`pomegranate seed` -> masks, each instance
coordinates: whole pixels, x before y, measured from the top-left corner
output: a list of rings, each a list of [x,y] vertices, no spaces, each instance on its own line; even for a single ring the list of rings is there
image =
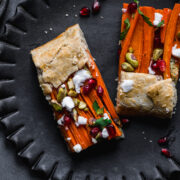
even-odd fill
[[[97,83],[96,79],[91,78],[91,79],[88,80],[88,84],[90,87],[91,88],[95,88],[97,84]]]
[[[68,126],[68,124],[69,126],[72,120],[72,118],[70,116],[66,115],[64,117],[64,125]]]
[[[116,135],[115,127],[111,124],[106,127],[110,136],[113,137]]]
[[[134,13],[136,12],[137,8],[137,3],[133,2],[128,5],[128,9],[129,13],[133,14]]]
[[[88,7],[85,7],[81,8],[80,12],[80,16],[86,17],[90,15],[90,9]]]
[[[83,93],[86,95],[90,93],[91,89],[90,85],[88,84],[86,85],[84,85],[83,89]]]
[[[94,0],[94,2],[92,6],[92,12],[95,14],[99,12],[100,10],[100,6],[101,8],[100,3],[98,0]]]
[[[153,62],[151,66],[154,71],[158,70],[159,67],[158,66],[156,62]]]
[[[122,124],[128,124],[130,122],[129,119],[125,118],[121,120]]]
[[[159,139],[158,142],[159,145],[163,145],[167,144],[168,140],[167,137],[163,137]]]
[[[91,129],[90,134],[94,137],[96,137],[100,131],[101,130],[97,127],[95,127]]]
[[[158,66],[160,71],[163,72],[166,70],[166,64],[164,60],[158,60],[157,62],[157,66]]]
[[[100,86],[98,86],[97,91],[97,95],[100,97],[102,97],[104,93],[104,89]]]
[[[162,47],[161,39],[159,35],[158,37],[155,37],[154,40],[154,48],[158,48]]]
[[[169,158],[171,157],[171,154],[168,149],[164,148],[162,148],[161,151],[161,153],[165,156]]]

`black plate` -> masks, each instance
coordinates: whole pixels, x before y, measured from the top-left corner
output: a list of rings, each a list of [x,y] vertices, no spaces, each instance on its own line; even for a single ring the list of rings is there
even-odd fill
[[[91,6],[91,1],[86,2],[82,0],[75,1],[71,0],[55,0],[51,1],[43,0],[29,0],[18,6],[16,14],[6,25],[6,29],[0,41],[0,111],[1,121],[6,128],[9,135],[7,138],[15,144],[19,153],[17,154],[26,160],[34,170],[48,178],[56,180],[59,179],[116,179],[131,180],[154,179],[158,180],[173,177],[176,173],[180,172],[179,164],[180,160],[180,143],[179,139],[180,135],[178,118],[180,118],[179,106],[177,106],[177,112],[171,121],[161,121],[158,119],[134,119],[128,128],[125,129],[126,139],[119,142],[113,142],[94,147],[78,155],[69,154],[55,122],[53,118],[51,110],[42,93],[38,83],[36,71],[29,53],[32,49],[52,39],[62,32],[69,26],[79,22],[84,33],[91,51],[96,60],[107,86],[112,99],[115,101],[117,83],[114,81],[117,76],[118,58],[117,52],[121,19],[122,1],[118,0],[108,1],[102,1],[102,9],[99,15],[92,15],[88,18],[81,18],[77,17],[79,10],[82,6]],[[168,134],[171,140],[168,146],[174,158],[169,159],[164,157],[160,154],[160,148],[157,144],[157,140],[162,136]],[[150,5],[158,8],[173,7],[175,0],[153,0],[149,1],[143,0],[140,5]],[[72,7],[75,3],[76,7]]]

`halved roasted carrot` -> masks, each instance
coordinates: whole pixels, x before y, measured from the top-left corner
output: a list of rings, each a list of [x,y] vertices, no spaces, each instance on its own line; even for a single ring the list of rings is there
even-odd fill
[[[111,115],[113,119],[119,119],[119,118],[116,112],[113,104],[110,97],[105,84],[100,73],[98,68],[92,56],[88,50],[87,51],[90,57],[90,61],[91,65],[89,68],[91,73],[93,77],[97,79],[98,85],[101,85],[104,90],[104,94],[102,98],[103,101]]]
[[[150,26],[145,22],[144,23],[144,34],[143,51],[143,56],[141,65],[140,70],[141,73],[148,73],[148,68],[150,64],[153,48],[154,34],[154,27]],[[143,10],[142,10],[145,16],[149,17],[151,22],[153,22],[154,18],[154,15],[155,9],[151,7],[143,7]]]
[[[121,52],[119,59],[119,78],[120,76],[121,68],[121,64],[125,61],[125,57],[126,53],[128,50],[131,40],[132,39],[135,28],[140,15],[138,14],[140,13],[136,12],[134,18],[131,18],[130,24],[130,28],[124,40]]]
[[[161,30],[160,37],[161,35],[161,42],[163,45],[165,41],[165,37],[168,25],[169,20],[171,15],[172,10],[168,8],[164,8],[163,11],[163,15],[164,25]]]
[[[164,73],[164,79],[167,79],[171,77],[170,74],[170,62],[172,53],[172,49],[175,36],[177,21],[178,23],[178,19],[180,11],[180,4],[175,4],[173,11],[172,11],[170,19],[168,25],[166,33],[167,35],[165,39],[164,48],[164,53],[163,58],[166,63],[166,69]]]

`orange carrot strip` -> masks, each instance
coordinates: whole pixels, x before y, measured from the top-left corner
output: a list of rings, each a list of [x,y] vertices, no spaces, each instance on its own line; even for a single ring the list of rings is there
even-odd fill
[[[121,64],[125,61],[125,57],[126,53],[128,50],[131,40],[133,36],[134,31],[138,20],[139,18],[139,13],[137,12],[136,11],[135,16],[134,18],[131,18],[130,23],[130,28],[124,40],[121,52],[119,59],[119,78],[120,76],[121,68]]]
[[[175,4],[174,8],[171,15],[168,25],[166,33],[168,35],[165,37],[164,52],[163,58],[166,63],[166,69],[164,73],[164,79],[166,79],[170,78],[170,64],[172,49],[175,36],[177,21],[178,23],[178,19],[180,11],[180,4]]]
[[[87,51],[90,57],[90,61],[91,65],[89,68],[91,73],[94,78],[96,78],[98,85],[101,85],[104,90],[104,94],[102,98],[103,101],[111,115],[113,119],[119,119],[119,118],[116,112],[113,104],[110,97],[105,84],[102,77],[96,64],[94,61],[93,57],[92,56],[88,50]]]
[[[136,26],[135,29],[131,42],[130,46],[133,48],[134,52],[134,54],[139,63],[138,67],[135,71],[135,72],[139,72],[141,66],[143,50],[143,34],[144,22],[142,17],[140,16],[139,18]]]
[[[149,26],[145,21],[144,24],[144,41],[143,56],[141,65],[140,70],[141,73],[148,73],[148,67],[149,67],[152,54],[153,49],[154,33],[154,27]],[[151,22],[153,22],[154,18],[154,13],[155,9],[151,7],[143,7],[143,10],[142,10],[145,16],[149,17]]]
[[[166,32],[167,30],[168,24],[171,14],[172,10],[168,8],[164,8],[163,10],[163,14],[164,26],[162,27],[160,37],[161,35],[161,43],[163,43],[164,45]]]

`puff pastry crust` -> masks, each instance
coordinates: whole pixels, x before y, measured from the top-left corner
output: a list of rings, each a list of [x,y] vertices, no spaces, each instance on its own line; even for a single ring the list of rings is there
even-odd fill
[[[52,91],[52,87],[58,88],[61,84],[66,81],[69,76],[80,69],[87,63],[89,59],[89,54],[85,51],[89,48],[84,37],[83,33],[80,28],[78,24],[75,25],[69,28],[63,33],[51,41],[31,51],[32,57],[35,65],[38,70],[38,76],[40,84],[43,90],[44,94],[48,94]]]
[[[174,83],[171,79],[163,80],[159,78],[159,76],[141,73],[135,73],[123,72],[122,70],[121,74],[121,78],[118,85],[117,91],[117,104],[116,109],[118,113],[122,115],[139,116],[150,115],[162,118],[168,118],[172,116],[173,108],[175,107],[177,100],[177,92]],[[122,83],[127,80],[131,80],[133,81],[133,85],[131,90],[127,92],[123,92]]]

